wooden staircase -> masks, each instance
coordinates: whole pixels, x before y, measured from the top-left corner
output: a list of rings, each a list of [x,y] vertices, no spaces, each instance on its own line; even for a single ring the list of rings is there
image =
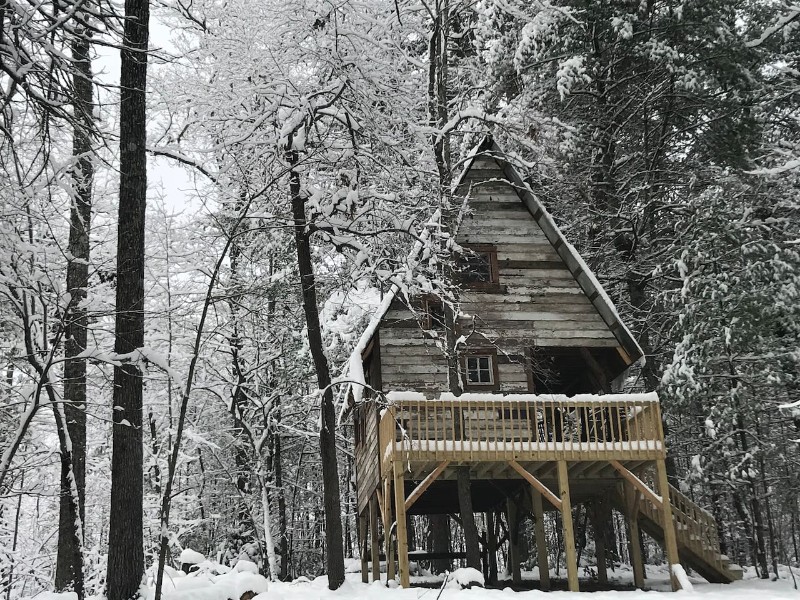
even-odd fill
[[[729,583],[742,579],[743,572],[741,567],[732,563],[720,550],[716,521],[710,513],[695,503],[670,484],[670,498],[679,554],[681,561],[696,571],[710,583]],[[642,496],[638,504],[638,521],[641,528],[658,542],[663,542],[663,513],[653,502]]]

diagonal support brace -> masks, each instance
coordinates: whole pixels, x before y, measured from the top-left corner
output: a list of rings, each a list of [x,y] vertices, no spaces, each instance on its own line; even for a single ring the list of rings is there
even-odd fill
[[[542,496],[546,499],[557,509],[561,512],[562,506],[562,501],[546,486],[538,479],[521,466],[517,461],[512,460],[507,463],[518,473],[533,487],[542,494]]]
[[[404,503],[406,513],[410,508],[440,475],[449,464],[451,460],[445,460],[438,465],[411,493]]]
[[[639,491],[651,502],[658,508],[661,509],[663,504],[662,497],[657,494],[645,483],[638,477],[619,462],[615,460],[611,460],[610,463],[613,468],[625,479]]]

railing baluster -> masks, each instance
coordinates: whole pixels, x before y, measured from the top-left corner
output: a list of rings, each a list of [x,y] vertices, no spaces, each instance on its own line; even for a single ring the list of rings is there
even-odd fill
[[[531,447],[531,443],[532,433],[531,429],[532,425],[532,414],[531,409],[533,408],[530,402],[525,402],[525,415],[527,439],[528,453],[530,454],[532,450]],[[524,451],[525,445],[523,440],[521,440],[520,451]],[[533,413],[535,416],[535,409]],[[522,401],[519,402],[522,404]]]

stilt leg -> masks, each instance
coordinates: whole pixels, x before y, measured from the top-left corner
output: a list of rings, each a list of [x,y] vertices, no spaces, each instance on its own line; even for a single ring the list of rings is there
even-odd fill
[[[679,582],[672,571],[673,566],[679,564],[679,560],[675,530],[672,514],[667,474],[664,460],[656,460],[656,467],[659,492],[662,498],[662,509],[664,540],[664,547],[670,567],[671,580],[673,591],[681,590]]]
[[[641,497],[640,493],[633,485],[623,481],[620,493],[622,497],[625,510],[625,515],[629,529],[629,549],[633,571],[635,588],[644,589],[644,570],[642,554],[641,535],[638,522],[639,508]]]
[[[519,520],[518,509],[516,503],[513,498],[507,498],[507,516],[509,532],[509,559],[513,584],[517,584],[521,583],[520,557],[518,541],[519,529]]]
[[[367,514],[366,510],[362,513],[358,515],[359,552],[361,563],[361,577],[363,583],[368,583],[369,579],[367,553],[368,544],[367,539]]]
[[[380,551],[378,533],[378,515],[377,498],[374,494],[370,499],[369,506],[370,540],[370,553],[372,573],[372,581],[380,581]]]
[[[548,555],[544,524],[544,520],[543,501],[541,493],[532,488],[531,491],[531,499],[533,512],[535,521],[534,524],[537,554],[537,559],[540,576],[540,589],[546,592],[550,590]]]
[[[641,540],[637,514],[629,516],[630,536],[630,549],[634,578],[634,584],[637,589],[644,589],[644,572],[641,549]]]
[[[561,460],[557,462],[558,472],[559,486],[562,504],[562,519],[564,534],[565,553],[568,576],[568,583],[569,591],[574,592],[579,591],[579,587],[577,567],[577,561],[570,495],[568,475],[568,467],[566,461]]]
[[[405,494],[403,465],[398,462],[394,462],[394,490],[397,536],[397,553],[401,587],[406,588],[410,587],[409,561],[408,556],[407,524],[405,506]]]
[[[391,530],[393,521],[392,504],[392,477],[389,475],[384,481],[384,492],[383,496],[384,512],[384,527],[385,551],[387,566],[387,583],[395,578],[394,546],[392,542]]]

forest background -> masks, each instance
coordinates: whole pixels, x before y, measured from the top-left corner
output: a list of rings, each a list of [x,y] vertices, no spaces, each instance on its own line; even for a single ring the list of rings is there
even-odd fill
[[[630,390],[657,390],[663,402],[673,481],[715,514],[726,554],[767,577],[782,564],[798,565],[800,537],[800,121],[800,5],[772,0],[519,1],[515,0],[329,1],[165,0],[149,7],[147,1],[59,0],[37,3],[6,0],[0,4],[0,365],[0,591],[8,600],[54,586],[127,599],[145,570],[190,547],[225,563],[246,554],[275,579],[344,571],[340,556],[357,554],[348,386],[354,378],[349,358],[371,314],[389,289],[454,298],[446,274],[456,248],[447,225],[460,206],[449,189],[471,147],[491,132],[600,278],[648,355],[626,384]],[[182,169],[183,204],[159,187],[146,188],[145,153],[156,168]],[[147,45],[149,9],[170,43]],[[416,519],[417,544],[424,547],[427,524]],[[107,59],[121,50],[121,81]],[[552,527],[554,560],[560,543]]]

